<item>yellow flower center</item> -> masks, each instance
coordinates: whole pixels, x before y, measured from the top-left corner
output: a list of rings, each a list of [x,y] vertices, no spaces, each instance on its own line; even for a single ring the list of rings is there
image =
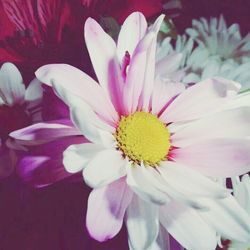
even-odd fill
[[[154,166],[166,158],[170,147],[170,134],[168,130],[164,124],[155,116],[150,113],[142,112],[135,112],[135,113],[126,117],[122,117],[117,128],[115,136],[117,141],[118,147],[131,161],[138,163],[143,162],[148,165]]]

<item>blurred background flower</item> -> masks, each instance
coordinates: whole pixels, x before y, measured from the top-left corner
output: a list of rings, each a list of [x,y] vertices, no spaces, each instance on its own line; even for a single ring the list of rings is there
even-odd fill
[[[203,18],[198,20],[194,19],[192,21],[192,27],[186,29],[184,35],[178,35],[176,40],[171,42],[175,43],[171,45],[169,37],[165,38],[159,45],[158,50],[158,54],[162,59],[178,53],[182,56],[177,66],[179,71],[185,72],[180,79],[186,83],[194,83],[207,78],[217,76],[223,77],[232,80],[236,81],[242,84],[242,91],[250,88],[250,74],[249,70],[250,64],[250,32],[244,37],[241,36],[239,24],[233,24],[228,28],[223,15],[218,18],[210,18],[210,20]]]

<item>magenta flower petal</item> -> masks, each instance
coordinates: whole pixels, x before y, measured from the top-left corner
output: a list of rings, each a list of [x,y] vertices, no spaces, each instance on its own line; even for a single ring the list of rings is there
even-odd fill
[[[70,144],[75,143],[82,143],[83,139],[80,137],[66,137],[63,139],[62,137],[60,140],[54,141],[36,146],[29,147],[27,152],[19,152],[19,156],[17,164],[17,172],[21,178],[31,186],[39,187],[43,187],[54,183],[62,180],[68,177],[72,176],[72,174],[67,172],[64,167],[62,163],[63,156],[63,152]]]
[[[44,142],[49,141],[68,136],[73,136],[80,135],[80,131],[74,127],[71,121],[66,119],[62,119],[64,120],[57,120],[44,123],[38,123],[22,129],[14,131],[9,135],[14,139],[22,141],[21,144],[29,144],[27,145],[35,144],[39,144]]]

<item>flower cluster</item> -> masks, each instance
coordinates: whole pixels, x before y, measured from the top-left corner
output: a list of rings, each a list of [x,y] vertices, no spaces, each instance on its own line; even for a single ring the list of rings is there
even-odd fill
[[[211,18],[210,22],[203,18],[199,20],[193,20],[191,28],[186,28],[186,35],[180,35],[177,37],[175,46],[172,46],[169,42],[170,38],[166,38],[159,46],[158,53],[160,58],[180,52],[182,58],[178,63],[178,69],[184,71],[182,79],[185,83],[192,83],[214,76],[219,76],[236,81],[242,84],[242,90],[247,90],[250,86],[250,74],[249,70],[250,64],[250,33],[243,38],[240,33],[240,29],[238,24],[232,24],[228,29],[222,15],[220,18]]]

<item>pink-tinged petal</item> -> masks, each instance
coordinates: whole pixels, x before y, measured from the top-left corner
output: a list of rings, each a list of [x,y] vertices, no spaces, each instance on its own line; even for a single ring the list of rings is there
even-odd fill
[[[86,43],[93,66],[99,82],[102,87],[109,93],[111,99],[116,109],[119,113],[123,114],[122,96],[123,88],[123,82],[122,73],[118,61],[116,53],[116,45],[112,38],[108,35],[94,19],[88,18],[85,24],[84,32],[85,38]]]
[[[95,189],[90,193],[88,201],[87,213],[86,220],[86,225],[90,236],[99,241],[102,242],[112,238],[119,232],[122,226],[123,220],[124,215],[127,208],[132,199],[133,193],[128,187],[124,178],[122,178],[106,186],[101,188]]]
[[[155,65],[156,49],[156,45],[157,35],[159,31],[162,22],[164,18],[164,15],[160,15],[150,29],[150,32],[154,33],[154,37],[152,42],[150,46],[148,47],[147,54],[146,69],[144,77],[144,84],[141,97],[142,107],[143,111],[148,111],[149,109],[150,99],[153,89],[154,85],[155,71]]]
[[[165,17],[165,16],[166,15],[162,14],[155,20],[154,24],[150,27],[150,31],[151,30],[157,34],[158,34],[159,31],[163,21]]]
[[[195,201],[199,197],[204,197],[219,198],[224,198],[230,194],[230,192],[222,186],[217,183],[213,181],[209,178],[202,175],[200,173],[182,165],[174,162],[166,161],[161,163],[157,169],[168,185],[178,192],[179,192],[190,199]]]
[[[146,166],[140,165],[142,166],[128,164],[127,167],[127,182],[128,184],[131,188],[138,196],[146,201],[151,202],[157,203],[158,204],[162,204],[166,203],[169,199],[164,186],[160,185],[160,184],[156,178],[154,178],[153,173],[150,173]]]
[[[179,147],[183,147],[200,142],[203,140],[218,138],[245,138],[250,135],[250,129],[249,131],[250,123],[250,108],[247,107],[237,108],[238,109],[229,110],[221,112],[215,114],[196,121],[190,123],[181,129],[176,131],[171,137],[171,142],[173,146]]]
[[[66,137],[62,139],[46,143],[36,146],[26,147],[26,151],[18,151],[17,171],[18,175],[22,178],[22,180],[30,185],[38,188],[50,185],[66,178],[72,176],[72,174],[67,172],[64,167],[62,162],[63,160],[63,152],[69,145],[79,143],[83,143],[83,139],[76,136],[74,137]]]
[[[156,63],[156,76],[158,75],[163,77],[170,78],[170,76],[176,72],[177,72],[178,68],[179,68],[180,62],[182,58],[182,54],[180,53],[173,53],[169,55],[164,57]]]
[[[116,45],[114,41],[102,28],[94,19],[88,18],[85,23],[84,29],[84,33],[86,44],[91,60],[94,69],[100,84],[104,89],[108,90],[109,82],[109,74],[108,70],[110,62],[113,60],[116,55]]]
[[[149,47],[150,47],[155,36],[154,32],[150,32],[141,40],[135,49],[134,54],[131,60],[131,62],[126,79],[126,82],[124,86],[123,99],[124,97],[124,107],[127,114],[129,110],[133,110],[135,107],[137,110],[141,110],[142,102],[141,97],[141,93],[142,93],[145,80],[145,73],[147,62],[147,56]]]
[[[191,168],[204,174],[209,176],[222,177],[227,177],[241,175],[245,173],[250,171],[250,141],[246,139],[212,139],[181,148],[173,149],[171,153],[171,158],[178,163],[181,163]]]
[[[221,110],[224,105],[236,95],[239,89],[239,84],[228,80],[222,79],[217,79],[208,79],[194,85],[188,88],[173,101],[162,114],[160,118],[167,123],[174,122],[186,121],[195,119],[206,116],[217,111]]]
[[[214,230],[224,238],[229,239],[235,240],[241,242],[250,242],[250,217],[247,213],[238,203],[234,197],[231,195],[224,199],[216,200],[203,198],[201,200],[209,209],[203,212],[198,211],[198,212],[202,219],[208,223]]]
[[[217,240],[216,231],[211,228],[199,215],[195,210],[176,201],[172,201],[165,205],[160,207],[160,212],[159,219],[160,217],[160,222],[173,237],[182,245],[187,249],[198,250],[202,249],[207,250],[215,249],[217,244]]]
[[[116,124],[118,120],[118,115],[113,106],[107,94],[103,88],[91,78],[83,72],[76,68],[69,65],[63,64],[49,64],[51,65],[46,65],[40,68],[36,71],[36,75],[39,80],[44,83],[50,86],[61,86],[62,90],[57,91],[60,93],[64,90],[66,97],[68,92],[73,95],[82,99],[101,117],[112,124]]]
[[[147,28],[147,23],[145,18],[143,14],[139,12],[135,12],[130,15],[127,18],[124,22],[122,26],[118,37],[117,48],[117,54],[119,59],[121,63],[126,52],[127,52],[131,55],[133,55],[135,49],[140,40],[143,38],[146,32]],[[128,38],[129,35],[129,40]]]
[[[8,176],[13,172],[15,165],[15,157],[13,157],[13,153],[5,146],[1,145],[1,141],[0,144],[0,179]]]
[[[26,145],[39,144],[68,136],[82,135],[81,134],[81,132],[73,126],[72,122],[69,120],[61,119],[63,120],[57,120],[44,123],[38,123],[19,130],[17,130],[11,133],[10,136],[15,139],[19,141],[20,141],[21,144]]]
[[[155,56],[156,42],[156,38],[155,38],[147,52],[146,68],[144,78],[144,83],[141,96],[142,110],[146,112],[149,111],[150,99],[151,94],[152,94],[154,84],[155,70]]]
[[[6,104],[11,106],[15,104],[22,104],[24,100],[25,88],[22,77],[19,71],[14,64],[10,63],[4,63],[0,69],[0,97],[4,102]]]
[[[90,186],[94,188],[97,188],[108,184],[126,175],[126,162],[122,155],[122,153],[113,149],[106,149],[96,154],[94,158],[90,160],[90,161],[86,167],[83,171],[83,176],[86,183]]]
[[[98,129],[104,130],[113,133],[115,129],[114,126],[116,124],[110,124],[105,118],[101,116],[96,114],[90,106],[83,100],[71,94],[63,89],[60,85],[56,84],[53,83],[53,87],[55,87],[55,91],[58,96],[60,97],[69,105],[70,109],[70,113],[71,119],[74,123],[77,128],[91,141],[95,141],[99,139]]]
[[[152,99],[151,107],[152,105],[152,113],[158,115],[158,117],[161,113],[161,112],[165,110],[168,105],[173,101],[175,97],[185,90],[185,86],[181,83],[173,82],[170,80],[157,77],[155,80],[155,85],[153,91],[151,101]]]
[[[158,235],[159,231],[158,208],[155,204],[149,203],[141,200],[138,196],[134,195],[132,201],[127,209],[126,216],[126,224],[128,233],[128,237],[130,249],[138,250],[142,250],[149,249],[156,239]]]
[[[132,57],[131,64],[130,64],[126,79],[126,82],[124,88],[123,97],[125,110],[126,114],[130,114],[135,112],[137,110],[141,93],[143,87],[145,71],[146,69],[146,53],[147,52],[143,51],[139,53],[138,53]]]
[[[70,173],[76,173],[84,169],[87,165],[100,151],[104,150],[104,149],[101,145],[92,143],[87,143],[87,142],[83,144],[72,145],[67,148],[63,153],[63,163],[66,170]]]

